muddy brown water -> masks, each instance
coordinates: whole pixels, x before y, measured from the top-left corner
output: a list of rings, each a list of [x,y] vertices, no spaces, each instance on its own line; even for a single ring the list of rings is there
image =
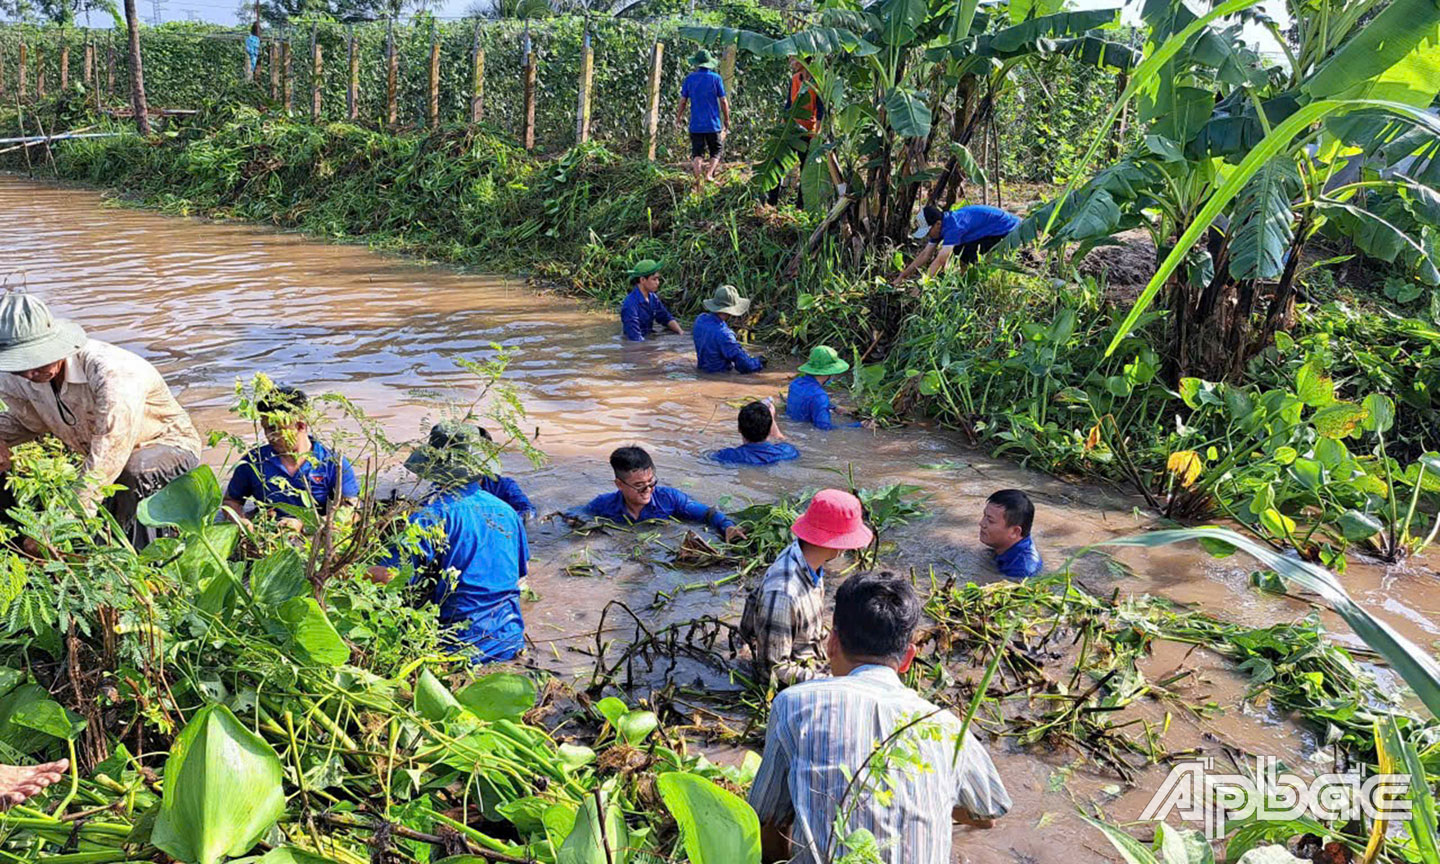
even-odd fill
[[[635,346],[622,343],[614,314],[532,291],[521,281],[463,274],[253,227],[174,218],[107,204],[100,195],[0,175],[0,278],[23,283],[98,337],[134,350],[156,363],[202,430],[222,430],[253,439],[253,430],[231,412],[236,381],[260,372],[310,390],[344,393],[400,440],[418,438],[437,415],[436,398],[470,401],[474,379],[454,365],[453,357],[484,358],[496,342],[516,352],[510,371],[550,462],[539,470],[519,461],[508,466],[543,513],[566,509],[613,487],[605,458],[615,446],[639,442],[655,456],[660,481],[729,508],[838,482],[851,470],[860,486],[913,483],[929,494],[929,517],[887,534],[886,568],[949,571],[982,583],[997,577],[974,537],[983,499],[996,488],[1030,489],[1038,506],[1035,535],[1051,567],[1088,545],[1153,526],[1135,500],[1115,490],[1065,483],[969,449],[947,432],[919,426],[876,432],[848,428],[827,433],[786,426],[803,459],[769,469],[727,468],[703,461],[704,451],[734,442],[737,399],[782,394],[794,362],[756,376],[698,376],[688,335]],[[658,592],[724,575],[668,567],[656,546],[637,556],[634,535],[575,537],[558,523],[541,521],[532,529],[532,587],[539,597],[524,608],[536,662],[564,676],[587,677],[594,629],[605,603],[622,599],[656,625],[711,614],[738,618],[743,586],[684,591],[661,610],[648,610]],[[1114,860],[1108,844],[1075,816],[1077,806],[1100,805],[1112,819],[1135,819],[1165,774],[1150,768],[1131,789],[1067,751],[990,745],[1016,807],[993,831],[957,829],[956,860],[979,862]],[[1304,600],[1263,595],[1249,586],[1247,563],[1237,558],[1215,561],[1192,546],[1118,553],[1136,575],[1120,578],[1093,555],[1076,562],[1076,573],[1092,590],[1157,594],[1251,626],[1293,620],[1309,611]],[[1166,746],[1272,754],[1301,767],[1316,755],[1312,734],[1266,707],[1243,704],[1244,682],[1217,655],[1162,642],[1145,670],[1152,681],[1181,666],[1199,671],[1186,697],[1219,703],[1220,714],[1201,720],[1176,710]],[[1396,567],[1354,564],[1344,578],[1352,594],[1420,645],[1440,641],[1436,573],[1423,560]],[[581,559],[597,564],[600,576],[567,576],[565,566]],[[235,454],[212,447],[206,460],[222,468]],[[1340,642],[1356,641],[1343,624],[1327,618]],[[667,527],[662,538],[673,545],[682,532]],[[385,466],[388,481],[403,482],[395,466]],[[701,685],[724,690],[725,681],[713,677]],[[1159,722],[1167,708],[1146,709]]]

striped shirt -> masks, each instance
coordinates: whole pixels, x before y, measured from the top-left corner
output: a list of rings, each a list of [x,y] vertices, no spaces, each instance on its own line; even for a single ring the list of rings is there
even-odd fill
[[[811,571],[798,540],[788,546],[770,567],[761,582],[753,588],[747,598],[740,623],[740,634],[751,647],[756,676],[763,682],[772,680],[781,687],[826,675],[827,660],[823,645],[824,632],[823,611],[824,600],[823,571]]]
[[[867,829],[875,839],[881,860],[889,864],[949,864],[952,844],[952,808],[959,806],[976,818],[993,818],[1007,813],[1012,803],[985,749],[968,733],[957,763],[953,758],[960,722],[954,715],[927,702],[905,686],[891,667],[865,664],[846,676],[801,683],[782,692],[773,699],[762,765],[748,796],[762,823],[789,829],[793,864],[819,864],[829,860],[833,832],[843,840],[858,829]],[[842,828],[834,827],[842,801],[848,816]],[[890,743],[882,744],[891,734],[913,722]],[[882,747],[887,756],[871,759]],[[850,849],[835,850],[838,858]],[[857,776],[853,788],[848,777]]]

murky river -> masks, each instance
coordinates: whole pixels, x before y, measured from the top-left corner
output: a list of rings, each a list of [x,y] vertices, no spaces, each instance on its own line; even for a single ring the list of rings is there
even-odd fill
[[[618,445],[641,443],[655,456],[660,481],[733,509],[807,487],[844,483],[836,473],[852,470],[859,486],[914,483],[930,494],[930,517],[890,533],[886,567],[949,570],[981,582],[997,578],[974,535],[987,494],[1009,485],[1030,490],[1038,505],[1035,536],[1052,567],[1088,544],[1142,530],[1152,524],[1122,492],[1067,484],[970,451],[945,432],[916,427],[891,431],[786,429],[803,459],[770,469],[729,469],[702,460],[703,451],[734,443],[737,400],[783,393],[793,363],[750,377],[697,376],[688,335],[635,346],[622,343],[615,315],[533,292],[520,281],[467,275],[245,226],[212,224],[108,206],[97,194],[0,177],[0,279],[27,286],[97,337],[132,349],[156,363],[200,428],[252,436],[250,425],[231,414],[236,381],[262,371],[281,382],[347,395],[396,440],[418,439],[436,416],[436,397],[473,400],[473,379],[453,358],[484,358],[494,342],[515,350],[510,372],[550,461],[539,470],[518,462],[508,466],[543,514],[566,509],[613,487],[605,457]],[[532,531],[532,587],[539,597],[524,609],[537,662],[568,675],[587,669],[599,610],[613,598],[643,610],[660,592],[704,577],[630,554],[633,536],[577,538],[556,522],[541,522]],[[1109,845],[1074,816],[1076,806],[1100,802],[1112,818],[1135,819],[1164,774],[1152,769],[1135,789],[1123,790],[1067,752],[1024,752],[991,747],[1016,806],[994,831],[957,830],[957,860],[980,862],[1113,860]],[[1091,590],[1158,594],[1249,625],[1301,618],[1308,610],[1303,600],[1265,596],[1250,588],[1245,561],[1214,561],[1194,548],[1126,551],[1117,556],[1138,575],[1122,579],[1091,557],[1075,567]],[[1239,705],[1244,683],[1210,652],[1162,643],[1146,673],[1153,680],[1184,663],[1202,673],[1189,698],[1207,695],[1226,710],[1205,720],[1179,714],[1167,742],[1171,748],[1228,746],[1303,762],[1315,743],[1286,719]],[[1353,566],[1345,578],[1352,594],[1422,646],[1440,641],[1440,608],[1434,572],[1423,561],[1396,568]],[[732,583],[720,589],[685,592],[654,617],[662,623],[711,613],[738,617],[744,589]],[[584,559],[598,565],[600,575],[567,576],[565,566]],[[235,455],[216,447],[206,459],[220,468]],[[1337,639],[1351,637],[1337,622]]]

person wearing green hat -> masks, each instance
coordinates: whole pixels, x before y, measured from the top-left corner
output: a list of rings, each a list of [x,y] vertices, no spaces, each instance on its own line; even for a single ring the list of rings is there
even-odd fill
[[[0,399],[8,409],[0,414],[0,473],[9,471],[13,446],[48,436],[58,439],[68,450],[84,456],[76,495],[87,513],[94,514],[104,499],[104,487],[113,484],[125,487],[104,502],[135,548],[140,549],[153,539],[153,531],[135,518],[139,501],[199,464],[200,437],[154,365],[128,350],[88,337],[78,323],[53,316],[43,300],[23,292],[0,295],[0,374]],[[9,499],[9,490],[0,482],[0,498]],[[1,513],[13,506],[7,499],[0,506]]]
[[[684,125],[687,108],[689,108],[689,130],[691,145],[691,169],[694,176],[697,190],[708,180],[713,180],[722,155],[724,137],[730,126],[730,111],[723,78],[715,69],[717,62],[708,50],[701,48],[689,59],[694,70],[684,79],[676,121],[677,125]],[[707,169],[705,157],[708,152],[709,164]]]
[[[795,421],[812,423],[817,429],[828,430],[835,428],[831,419],[832,403],[824,388],[836,376],[850,370],[850,364],[839,356],[836,351],[828,346],[818,346],[813,348],[806,363],[800,366],[798,372],[805,373],[792,381],[788,391],[786,406],[787,417]],[[858,423],[847,424],[854,427],[862,424]]]
[[[414,448],[404,464],[407,470],[434,485],[423,504],[408,520],[422,532],[421,540],[409,545],[397,544],[383,562],[369,569],[369,579],[385,585],[402,569],[412,570],[411,584],[434,578],[428,589],[429,599],[439,607],[439,618],[451,646],[469,655],[475,664],[511,659],[523,648],[524,626],[520,605],[521,581],[526,575],[529,550],[523,519],[512,506],[484,490],[482,483],[493,460],[478,429],[470,424],[447,422],[433,427],[427,443]]]
[[[663,266],[661,262],[651,259],[641,259],[629,272],[632,289],[622,304],[621,319],[624,338],[629,341],[645,341],[653,333],[654,325],[658,323],[677,335],[683,335],[683,328],[667,309],[658,294],[660,280],[659,273]]]
[[[692,330],[697,358],[697,367],[700,372],[715,373],[726,372],[732,369],[740,373],[753,373],[765,368],[766,358],[751,356],[745,351],[728,323],[729,318],[744,316],[749,310],[751,301],[741,296],[733,285],[722,285],[703,304],[707,311],[696,318]]]

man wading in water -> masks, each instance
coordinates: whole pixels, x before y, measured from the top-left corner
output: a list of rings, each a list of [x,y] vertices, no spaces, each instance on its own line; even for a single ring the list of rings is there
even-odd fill
[[[0,373],[0,398],[8,408],[0,416],[0,473],[11,469],[11,447],[51,435],[71,451],[84,455],[77,492],[79,505],[93,516],[103,499],[102,487],[117,483],[124,487],[104,503],[138,550],[153,540],[153,532],[135,519],[138,502],[199,464],[200,440],[186,412],[182,409],[153,365],[130,351],[90,338],[76,322],[54,317],[44,302],[23,292],[0,296]],[[0,513],[13,506],[13,495],[0,483]],[[33,540],[24,541],[28,551],[39,551]]]

